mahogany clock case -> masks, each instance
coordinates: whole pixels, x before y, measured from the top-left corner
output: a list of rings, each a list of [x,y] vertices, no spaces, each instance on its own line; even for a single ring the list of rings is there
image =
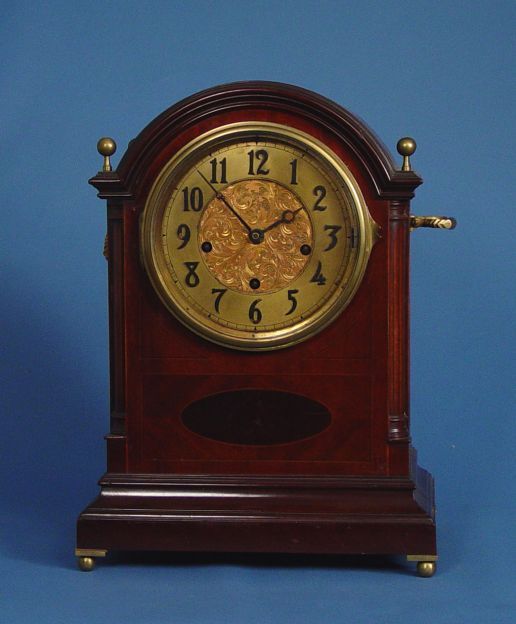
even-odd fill
[[[100,481],[101,493],[80,515],[77,527],[77,553],[101,555],[110,550],[252,551],[273,552],[402,554],[429,561],[436,559],[433,478],[418,466],[409,431],[409,337],[408,333],[409,203],[421,179],[412,171],[399,171],[384,147],[363,122],[339,106],[312,92],[281,83],[243,82],[212,88],[178,103],[156,118],[131,142],[116,171],[101,172],[89,181],[107,202],[110,332],[111,422],[107,442],[107,471]],[[225,348],[197,336],[172,316],[155,292],[141,263],[139,222],[150,191],[158,175],[178,150],[201,133],[240,121],[271,122],[295,128],[329,147],[347,166],[359,186],[381,236],[373,248],[362,283],[350,304],[327,328],[304,342],[276,351],[256,353]]]

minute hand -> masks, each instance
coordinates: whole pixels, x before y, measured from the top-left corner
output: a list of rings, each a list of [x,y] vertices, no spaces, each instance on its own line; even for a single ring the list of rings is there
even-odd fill
[[[244,219],[238,214],[224,196],[222,192],[218,191],[209,181],[203,174],[200,170],[196,170],[199,174],[215,193],[217,199],[221,200],[238,219],[244,226],[249,233],[252,228],[248,225]]]
[[[268,226],[263,230],[263,234],[264,233],[284,223],[290,223],[294,220],[295,216],[303,207],[300,207],[294,211],[288,210],[284,210],[281,215],[279,219]]]

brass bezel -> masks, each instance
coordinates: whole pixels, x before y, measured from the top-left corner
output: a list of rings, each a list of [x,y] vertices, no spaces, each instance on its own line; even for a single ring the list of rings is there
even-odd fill
[[[153,286],[163,303],[178,320],[195,333],[216,344],[237,350],[262,351],[281,349],[308,339],[328,326],[345,308],[353,298],[363,278],[372,247],[375,242],[377,227],[369,213],[360,188],[351,172],[337,155],[320,141],[304,132],[285,125],[269,122],[240,122],[226,125],[204,133],[187,144],[165,165],[149,192],[142,217],[140,232],[141,255],[143,264]],[[223,326],[187,307],[180,301],[173,281],[167,271],[160,243],[162,221],[172,190],[180,179],[193,165],[212,151],[226,145],[248,139],[252,137],[286,143],[309,152],[340,179],[352,200],[352,206],[360,228],[360,242],[358,254],[350,278],[311,316],[294,325],[274,331],[252,333]]]

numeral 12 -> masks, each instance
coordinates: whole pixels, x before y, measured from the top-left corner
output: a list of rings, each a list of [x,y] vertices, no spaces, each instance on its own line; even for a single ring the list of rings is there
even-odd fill
[[[268,152],[262,149],[260,150],[252,150],[248,152],[249,160],[249,166],[248,175],[267,175],[270,170],[265,168],[265,164],[268,159]],[[255,160],[258,161],[258,166],[255,172]]]

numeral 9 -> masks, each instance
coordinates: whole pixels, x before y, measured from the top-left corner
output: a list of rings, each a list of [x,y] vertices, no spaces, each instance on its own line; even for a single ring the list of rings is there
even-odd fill
[[[188,244],[191,235],[189,226],[185,224],[180,224],[177,229],[177,238],[183,242],[176,248],[179,250],[184,248]]]

